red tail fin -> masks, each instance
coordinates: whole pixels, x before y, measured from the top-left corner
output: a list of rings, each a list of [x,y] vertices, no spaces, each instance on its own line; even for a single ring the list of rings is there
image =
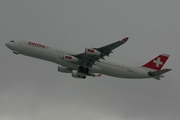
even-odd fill
[[[169,57],[171,55],[166,54],[162,54],[158,56],[153,59],[147,63],[142,66],[143,67],[144,67],[156,70],[161,70],[161,69]]]

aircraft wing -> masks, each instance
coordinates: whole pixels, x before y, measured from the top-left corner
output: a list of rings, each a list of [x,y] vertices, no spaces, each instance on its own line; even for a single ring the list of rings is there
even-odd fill
[[[109,56],[109,54],[113,52],[111,51],[125,43],[128,39],[128,37],[125,38],[121,40],[108,45],[98,48],[95,49],[103,53],[104,54],[103,58],[105,56]]]
[[[105,46],[98,48],[87,49],[88,52],[93,52],[91,53],[96,52],[97,52],[97,51],[101,53],[98,55],[89,54],[83,53],[75,55],[74,56],[80,59],[80,64],[86,67],[92,67],[93,64],[100,59],[104,59],[105,56],[109,56],[109,54],[113,52],[111,51],[118,47],[124,44],[129,38],[127,37],[121,40]]]

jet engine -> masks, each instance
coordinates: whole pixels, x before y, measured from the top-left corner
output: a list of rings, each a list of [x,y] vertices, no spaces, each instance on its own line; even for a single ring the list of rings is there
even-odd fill
[[[72,77],[81,79],[85,79],[86,77],[87,76],[82,73],[80,73],[76,70],[73,70],[72,73]]]
[[[75,57],[67,54],[64,54],[63,59],[69,62],[72,62],[77,63],[78,62],[78,58]]]
[[[72,73],[72,70],[66,67],[60,66],[58,66],[58,71],[64,73]]]
[[[87,55],[91,55],[100,56],[101,55],[101,51],[100,53],[99,51],[92,48],[85,48],[85,52]]]

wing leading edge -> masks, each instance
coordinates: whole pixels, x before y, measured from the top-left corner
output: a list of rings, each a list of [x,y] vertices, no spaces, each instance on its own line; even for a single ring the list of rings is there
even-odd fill
[[[109,56],[110,52],[111,54],[113,50],[127,42],[127,41],[129,38],[127,37],[121,40],[110,44],[99,48],[94,48],[91,50],[95,50],[101,53],[100,55],[90,55],[85,53],[87,52],[75,55],[74,56],[80,59],[80,64],[85,67],[90,67],[88,68],[92,67],[93,64],[97,61],[99,61],[99,59],[104,59],[105,56]]]

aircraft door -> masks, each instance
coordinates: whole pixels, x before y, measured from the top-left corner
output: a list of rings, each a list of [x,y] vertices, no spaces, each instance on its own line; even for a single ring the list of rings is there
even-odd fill
[[[53,48],[49,48],[49,51],[47,51],[51,54],[53,54],[54,50]]]
[[[22,48],[23,44],[22,46],[23,42],[22,41],[18,41],[18,46],[21,46]]]

